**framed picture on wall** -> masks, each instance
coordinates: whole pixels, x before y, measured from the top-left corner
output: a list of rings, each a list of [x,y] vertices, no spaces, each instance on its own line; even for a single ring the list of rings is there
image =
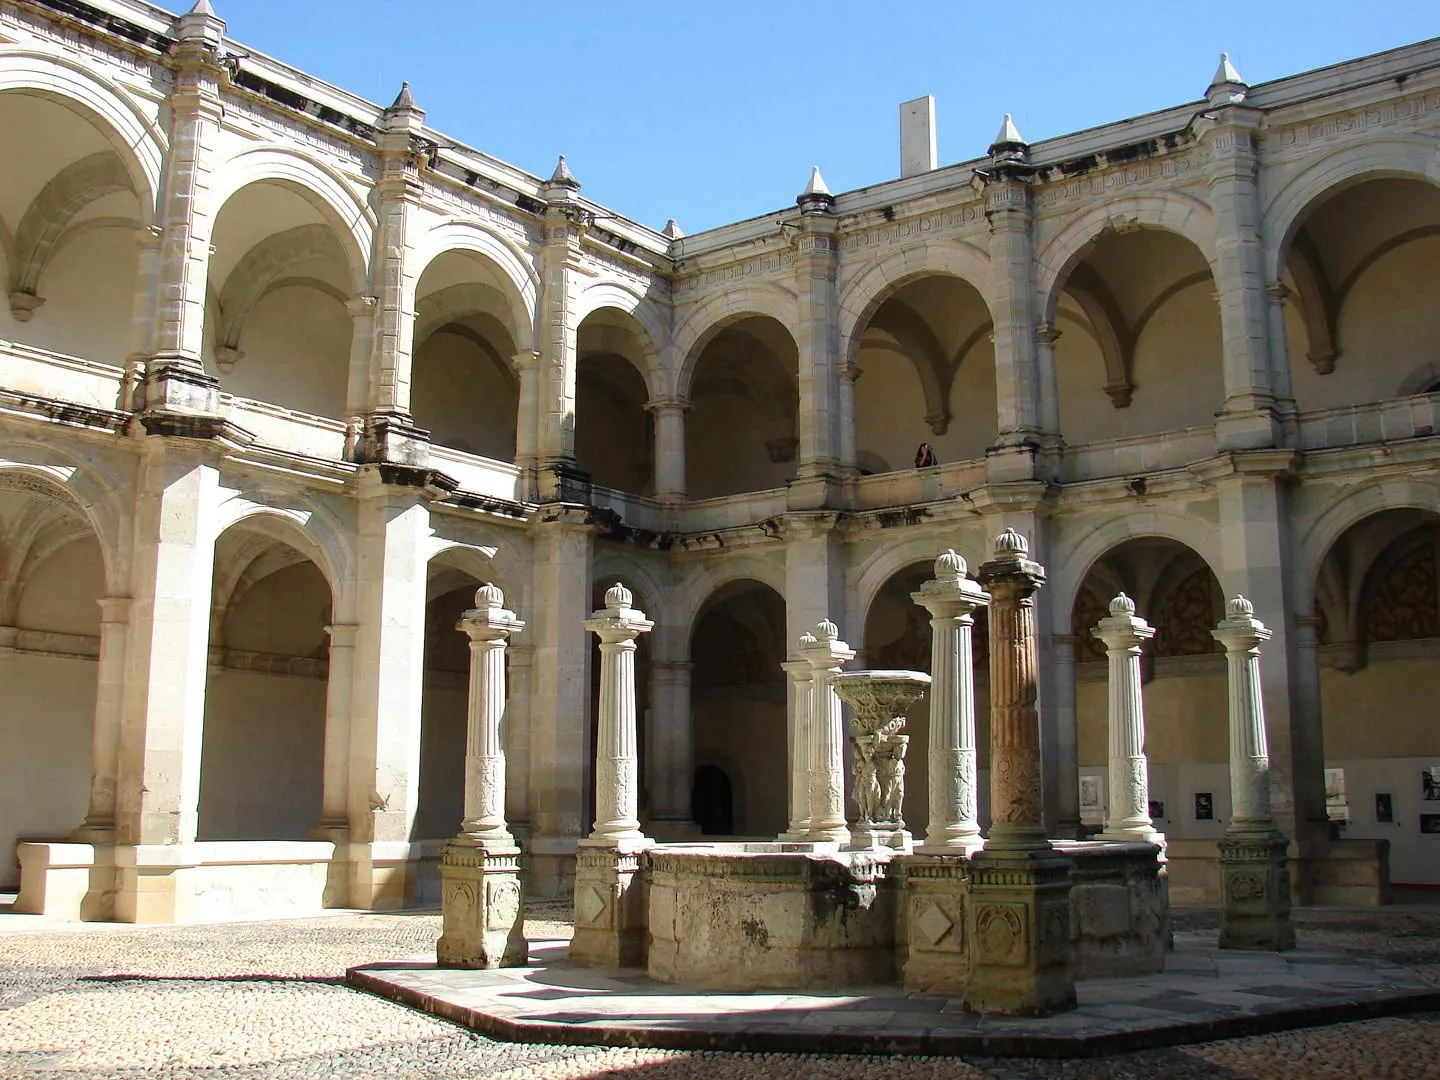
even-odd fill
[[[1425,801],[1440,801],[1440,765],[1422,768],[1422,796]]]
[[[1375,819],[1377,823],[1391,824],[1395,822],[1394,812],[1393,793],[1375,793]]]
[[[1440,835],[1440,813],[1420,814],[1420,833],[1425,834]]]
[[[1102,793],[1102,778],[1094,775],[1080,776],[1079,783],[1080,808],[1087,810],[1103,810]]]
[[[1194,816],[1196,821],[1210,821],[1214,820],[1213,792],[1195,792],[1194,797]]]
[[[1152,799],[1148,801],[1148,813],[1153,822],[1165,819],[1165,804],[1163,800]]]

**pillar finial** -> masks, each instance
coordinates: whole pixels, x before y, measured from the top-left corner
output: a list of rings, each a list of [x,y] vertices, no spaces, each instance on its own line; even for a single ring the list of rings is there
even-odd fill
[[[1234,619],[1245,619],[1252,618],[1254,614],[1254,605],[1242,595],[1238,594],[1227,602],[1227,618]]]
[[[967,569],[967,562],[951,547],[937,557],[934,566],[935,575],[937,579],[954,581],[964,576]]]
[[[1008,527],[998,535],[994,543],[994,554],[996,558],[1004,558],[1023,557],[1028,554],[1028,541],[1012,527]]]
[[[633,604],[633,594],[622,582],[617,582],[605,593],[605,607],[610,608],[631,608]]]
[[[1133,600],[1122,591],[1113,598],[1108,606],[1111,616],[1118,617],[1133,616],[1136,610],[1136,606]]]
[[[498,609],[503,607],[504,601],[503,591],[492,582],[488,582],[477,589],[475,596],[475,608],[480,609]]]
[[[837,641],[839,632],[837,625],[827,618],[818,623],[815,629],[814,634],[818,643],[825,643]]]

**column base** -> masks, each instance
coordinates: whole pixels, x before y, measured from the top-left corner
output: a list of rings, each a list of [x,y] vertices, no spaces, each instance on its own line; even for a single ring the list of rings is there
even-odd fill
[[[441,860],[443,932],[437,943],[437,961],[440,967],[479,969],[524,966],[528,958],[528,944],[524,935],[525,902],[524,873],[520,849],[514,845],[488,845],[458,838],[446,845]]]
[[[682,819],[661,819],[651,821],[648,825],[648,834],[660,843],[699,841],[703,836],[699,825],[693,821]]]
[[[570,961],[578,965],[608,968],[645,967],[648,953],[647,893],[643,854],[652,843],[647,839],[618,847],[597,847],[582,843],[576,857],[574,900],[574,933],[568,955]]]
[[[1220,868],[1220,921],[1219,942],[1220,948],[1283,951],[1296,947],[1295,932],[1290,918],[1291,906],[1290,877],[1286,859],[1287,842],[1282,833],[1272,829],[1247,833],[1237,832],[1218,841]]]
[[[903,860],[903,944],[906,950],[900,980],[907,991],[926,993],[963,994],[969,981],[968,944],[966,929],[969,906],[969,859],[954,852],[938,856],[914,857]]]
[[[850,832],[850,850],[866,850],[884,848],[902,854],[910,854],[914,848],[913,836],[908,830],[888,823],[875,823],[868,825],[856,825]]]
[[[932,856],[954,856],[973,857],[985,848],[985,838],[978,832],[972,835],[942,836],[933,839],[927,836],[914,848],[914,854]]]
[[[1070,860],[1048,849],[1039,852],[998,854],[987,850],[968,862],[971,892],[967,924],[971,957],[970,974],[964,993],[964,1009],[977,1013],[1038,1017],[1076,1007],[1076,993],[1070,967]]]

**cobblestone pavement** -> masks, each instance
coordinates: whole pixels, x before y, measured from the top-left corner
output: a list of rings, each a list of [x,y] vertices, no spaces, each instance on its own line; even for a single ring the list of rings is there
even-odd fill
[[[719,1078],[994,1078],[998,1080],[1202,1077],[1313,1080],[1326,1077],[1440,1079],[1440,1014],[1386,1019],[1088,1061],[883,1058],[731,1054],[520,1045],[495,1042],[343,986],[346,966],[426,952],[439,934],[438,915],[397,914],[169,928],[56,927],[8,932],[0,914],[0,1076],[27,1080],[155,1076],[198,1080],[411,1078],[428,1080],[615,1077],[630,1080],[679,1080]],[[1313,943],[1368,950],[1413,967],[1440,987],[1440,907],[1402,907],[1375,911],[1299,912],[1300,934]],[[531,934],[554,937],[568,915],[558,904],[532,911]],[[1185,911],[1175,917],[1179,929],[1214,927],[1214,913]]]

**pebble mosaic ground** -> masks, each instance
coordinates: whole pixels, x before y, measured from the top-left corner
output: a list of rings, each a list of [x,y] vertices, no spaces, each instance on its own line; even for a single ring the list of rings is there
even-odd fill
[[[159,1076],[174,1078],[310,1080],[507,1078],[667,1080],[767,1078],[993,1078],[997,1080],[1204,1077],[1263,1080],[1319,1080],[1326,1077],[1440,1080],[1440,1013],[1369,1021],[1084,1061],[742,1054],[541,1046],[496,1042],[343,986],[346,967],[429,950],[440,930],[437,914],[364,914],[304,920],[179,927],[59,927],[0,916],[0,1076],[27,1080]],[[1440,906],[1405,906],[1373,911],[1301,911],[1297,921],[1306,941],[1367,951],[1415,969],[1440,988]],[[551,937],[563,929],[569,913],[558,904],[532,910],[531,934]],[[1180,929],[1212,928],[1213,912],[1177,912]]]

